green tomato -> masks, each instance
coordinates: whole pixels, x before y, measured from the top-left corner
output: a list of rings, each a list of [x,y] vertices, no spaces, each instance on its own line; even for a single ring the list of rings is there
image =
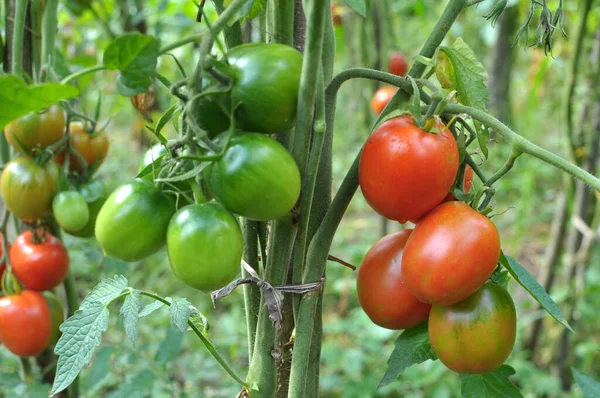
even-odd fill
[[[169,224],[167,236],[167,250],[172,270],[185,284],[203,291],[210,291],[221,288],[233,280],[240,270],[243,246],[242,232],[236,219],[219,204],[214,202],[205,204],[195,204],[187,206],[177,212]]]
[[[156,252],[164,246],[168,224],[175,211],[175,200],[163,193],[150,182],[142,179],[136,179],[132,182],[121,186],[114,191],[105,202],[98,215],[95,228],[96,238],[107,256],[130,262],[141,260]]]
[[[99,212],[107,198],[107,193],[103,184],[98,180],[94,180],[80,185],[78,189],[88,205],[89,217],[88,221],[84,227],[77,231],[65,231],[71,235],[84,238],[94,236],[96,220]]]
[[[81,193],[77,191],[65,191],[57,194],[53,199],[52,208],[57,223],[66,231],[78,231],[84,228],[88,223],[90,214],[87,202]]]
[[[149,165],[156,161],[160,157],[169,153],[166,147],[160,143],[154,145],[149,149],[145,152],[138,166],[138,174]],[[149,173],[141,177],[141,178],[149,181],[153,181],[156,177],[157,179],[160,169],[156,168]]]
[[[234,77],[234,83],[231,94],[232,105],[241,104],[236,108],[235,115],[237,127],[245,130],[271,134],[289,130],[294,126],[303,58],[300,52],[291,47],[281,44],[250,43],[235,47],[227,53],[227,59],[232,66]]]
[[[232,138],[228,149],[221,159],[212,164],[209,172],[210,178],[209,184],[210,191],[216,200],[223,204],[229,211],[250,219],[265,221],[279,218],[287,214],[293,207],[299,198],[301,182],[298,168],[293,158],[281,144],[265,135],[254,133],[247,133]]]

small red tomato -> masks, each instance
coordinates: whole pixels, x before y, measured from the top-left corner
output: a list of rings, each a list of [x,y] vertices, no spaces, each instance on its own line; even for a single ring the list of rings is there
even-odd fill
[[[387,235],[374,244],[365,256],[360,266],[357,278],[357,291],[359,303],[365,312],[374,323],[385,328],[398,330],[413,327],[427,320],[431,305],[420,302],[406,287],[401,275],[403,249],[412,231],[408,229]]]
[[[389,73],[399,76],[404,76],[407,71],[407,64],[404,55],[400,52],[394,52],[389,58],[388,63],[388,67]]]
[[[457,144],[451,132],[441,124],[436,125],[436,132],[427,132],[416,126],[411,116],[403,116],[389,120],[381,125],[371,136],[364,145],[359,164],[359,183],[364,196],[373,209],[385,217],[403,223],[409,220],[417,219],[430,211],[442,201],[453,184],[457,174],[459,157]]]
[[[16,295],[0,297],[0,341],[8,350],[17,355],[22,356],[35,356],[41,353],[47,346],[50,340],[51,334],[51,316],[50,309],[45,299],[40,293],[33,291],[25,290]]]
[[[494,271],[500,257],[500,237],[497,229],[490,219],[474,210],[462,201],[452,201],[441,204],[420,220],[406,244],[403,256],[402,276],[409,290],[420,300],[427,303],[442,305],[451,305],[463,300],[481,288]]]
[[[376,114],[380,114],[387,105],[392,98],[397,92],[397,88],[390,86],[384,86],[377,90],[373,97],[371,101],[371,110]]]
[[[65,278],[68,272],[69,266],[69,260],[68,253],[61,241],[46,231],[40,238],[40,242],[36,243],[36,239],[32,240],[32,231],[26,231],[17,237],[9,251],[10,259],[13,269],[14,274],[17,278],[27,289],[39,291],[52,289],[59,285]]]

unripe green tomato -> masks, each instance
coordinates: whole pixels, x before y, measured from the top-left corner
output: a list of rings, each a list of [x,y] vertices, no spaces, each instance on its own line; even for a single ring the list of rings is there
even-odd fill
[[[89,220],[90,214],[87,202],[81,193],[77,191],[64,191],[59,193],[54,197],[52,205],[54,216],[58,224],[67,232],[74,232],[79,231],[85,227]]]

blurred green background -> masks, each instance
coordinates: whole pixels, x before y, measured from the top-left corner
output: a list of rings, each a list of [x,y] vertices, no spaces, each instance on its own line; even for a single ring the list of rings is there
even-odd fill
[[[134,348],[125,336],[116,307],[112,310],[110,327],[91,364],[80,374],[83,397],[233,397],[240,391],[193,335],[183,336],[169,327],[168,310],[162,309],[141,320],[138,346]],[[356,272],[330,261],[324,301],[324,342],[321,367],[321,396],[328,397],[360,398],[367,397],[460,397],[460,378],[439,363],[428,361],[407,370],[397,381],[376,392],[398,333],[373,325],[357,304],[355,281]],[[564,99],[569,65],[575,43],[579,2],[564,2],[567,38],[555,34],[552,54],[545,55],[543,49],[512,47],[511,78],[496,85],[510,85],[510,126],[521,135],[562,156],[567,156],[567,140],[563,123]],[[128,265],[104,261],[96,241],[65,236],[79,293],[83,297],[100,279],[123,273],[132,287],[153,291],[162,296],[185,297],[209,319],[211,339],[240,375],[247,367],[246,329],[241,289],[220,301],[214,310],[208,295],[186,287],[172,274],[164,250],[142,262]],[[72,0],[61,6],[59,41],[65,63],[61,66],[71,71],[97,63],[112,35],[141,26],[166,44],[197,31],[196,9],[192,1],[148,1],[120,1],[92,2],[92,9],[81,8],[81,3]],[[522,156],[508,175],[497,184],[494,221],[500,229],[504,252],[518,259],[535,277],[540,275],[558,199],[568,182],[557,170],[536,159]],[[402,50],[411,64],[446,3],[430,0],[387,0],[388,11],[378,19],[364,19],[342,4],[342,25],[336,28],[337,46],[335,72],[355,66],[370,67],[385,65],[390,52]],[[518,314],[518,342],[507,363],[518,371],[513,378],[527,397],[578,397],[582,394],[575,385],[570,393],[562,392],[556,366],[558,343],[564,329],[548,315],[540,311],[527,293],[512,281],[509,289],[515,298]],[[100,94],[102,98],[102,118],[111,120],[108,130],[111,141],[109,156],[97,175],[112,189],[134,177],[141,154],[153,140],[128,98],[117,96],[114,75],[104,71],[78,82],[84,91],[80,104],[91,113]],[[339,92],[334,141],[334,192],[370,130],[375,117],[368,107],[376,85],[364,80],[347,83]],[[596,266],[600,252],[594,245],[582,278],[576,310],[577,336],[570,336],[569,363],[582,372],[597,378],[600,374],[600,322],[597,316],[597,304],[600,300],[600,268]],[[382,220],[366,203],[359,190],[336,235],[331,254],[358,266],[367,250],[382,234]],[[446,44],[461,36],[490,70],[502,20],[493,28],[485,18],[488,0],[478,7],[466,10],[451,29]],[[47,396],[48,389],[33,382],[26,384],[17,382],[18,359],[0,347],[0,396]],[[565,313],[572,293],[569,276],[561,258],[551,295]],[[508,146],[499,141],[490,143],[490,158],[481,167],[490,176],[510,154]],[[522,347],[534,321],[542,316],[544,326],[534,363]],[[174,82],[180,77],[172,57],[160,57],[158,70]],[[188,73],[196,63],[189,45],[174,52]],[[157,85],[155,121],[170,103],[165,88]],[[584,52],[576,111],[588,93],[584,83],[589,54]],[[520,27],[528,13],[528,1],[512,7],[511,15]],[[599,10],[594,10],[589,23],[590,32],[598,27]],[[378,56],[376,31],[381,31],[382,49]],[[250,22],[255,36],[261,32],[256,19]],[[402,227],[392,222],[387,227],[390,232]],[[474,152],[473,157],[480,164],[482,156]],[[507,39],[512,45],[514,31]]]

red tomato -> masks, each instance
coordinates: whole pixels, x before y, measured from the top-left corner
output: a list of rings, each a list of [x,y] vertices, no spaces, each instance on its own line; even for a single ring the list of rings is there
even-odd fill
[[[15,295],[0,297],[0,341],[8,350],[17,355],[22,356],[34,356],[40,354],[47,346],[51,336],[51,315],[49,307],[44,297],[38,292],[25,290],[19,294]]]
[[[451,305],[463,300],[480,288],[492,274],[498,262],[500,254],[500,237],[497,229],[490,219],[474,210],[463,202],[451,201],[440,205],[420,220],[406,245],[403,258],[402,276],[409,290],[420,300],[427,303],[443,305]]]
[[[392,98],[397,92],[397,88],[390,86],[384,86],[377,90],[373,97],[371,101],[371,110],[376,114],[380,114],[387,105]]]
[[[69,267],[69,259],[67,250],[59,239],[47,232],[42,237],[43,242],[37,243],[32,240],[32,231],[26,231],[17,237],[9,251],[10,259],[14,273],[17,278],[27,289],[39,291],[53,289],[63,281],[67,274]]]
[[[479,290],[464,300],[451,306],[434,305],[429,316],[428,330],[432,348],[442,363],[451,370],[461,373],[469,373],[473,374],[491,372],[498,368],[509,356],[514,346],[516,335],[516,312],[514,303],[508,292],[501,286],[492,282],[488,282]]]
[[[381,125],[366,142],[362,152],[359,167],[359,183],[364,196],[373,209],[389,219],[404,223],[408,220],[418,218],[427,213],[442,201],[453,184],[457,174],[459,156],[456,142],[450,131],[440,124],[437,125],[437,132],[428,133],[417,127],[411,116],[402,116],[390,120]]]
[[[466,165],[465,173],[463,185],[464,192],[467,193],[469,192],[473,182],[473,170],[470,166]],[[442,202],[445,202],[455,200],[455,198],[453,194],[452,193],[448,193]]]
[[[405,329],[419,324],[427,320],[431,305],[420,302],[406,287],[401,275],[403,249],[412,231],[408,229],[387,235],[374,244],[365,256],[360,266],[357,278],[357,290],[359,303],[365,312],[374,323],[382,327],[390,329]]]
[[[404,55],[400,52],[394,52],[389,58],[388,63],[388,67],[389,73],[399,76],[405,76],[408,67]]]

